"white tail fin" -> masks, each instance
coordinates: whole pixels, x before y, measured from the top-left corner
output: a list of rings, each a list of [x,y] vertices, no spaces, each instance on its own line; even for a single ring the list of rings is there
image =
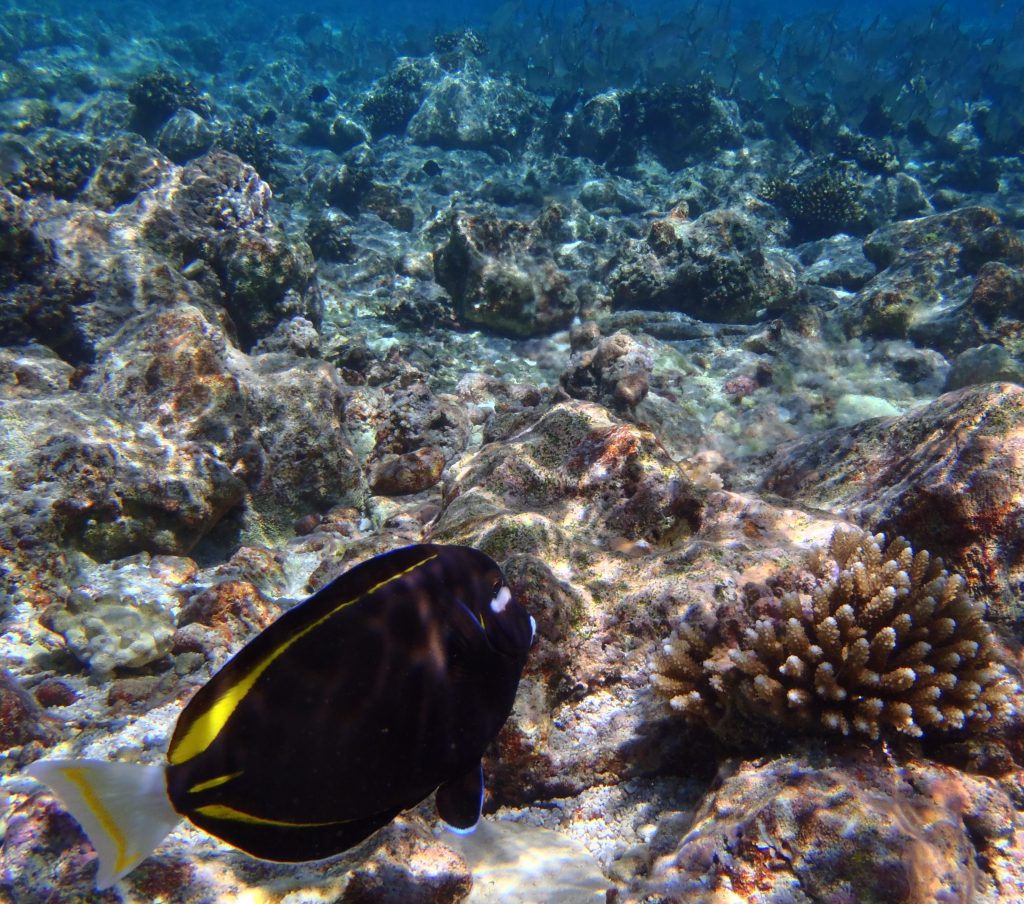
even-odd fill
[[[24,769],[27,774],[50,787],[84,829],[99,856],[98,889],[105,889],[124,876],[148,856],[182,818],[173,808],[167,795],[163,766],[133,764],[83,759],[37,761]]]

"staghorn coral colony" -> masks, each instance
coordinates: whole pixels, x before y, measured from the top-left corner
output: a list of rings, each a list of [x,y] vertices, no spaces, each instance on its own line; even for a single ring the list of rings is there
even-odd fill
[[[984,606],[967,594],[962,576],[951,574],[925,550],[916,551],[901,537],[887,543],[884,535],[843,528],[835,530],[827,546],[813,549],[806,565],[815,579],[810,593],[789,590],[777,602],[777,611],[742,625],[731,643],[720,621],[708,632],[684,621],[656,659],[653,686],[686,719],[710,722],[722,736],[731,737],[738,729],[735,718],[807,731],[878,738],[900,734],[910,736],[986,731],[1004,725],[1011,714],[1014,685],[997,657],[992,630],[984,620]]]

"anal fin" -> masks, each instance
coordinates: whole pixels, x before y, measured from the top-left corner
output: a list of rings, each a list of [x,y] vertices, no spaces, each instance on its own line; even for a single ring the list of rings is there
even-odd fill
[[[484,783],[482,763],[478,762],[464,773],[442,784],[436,791],[436,806],[439,817],[454,830],[464,832],[472,830],[480,819],[484,793]]]

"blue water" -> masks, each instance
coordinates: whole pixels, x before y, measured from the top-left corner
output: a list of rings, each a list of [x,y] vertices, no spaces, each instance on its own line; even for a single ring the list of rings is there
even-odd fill
[[[857,127],[875,96],[892,106],[901,97],[897,120],[920,119],[936,136],[963,121],[970,104],[988,104],[991,130],[999,134],[1000,150],[1011,151],[1021,126],[1018,92],[1024,81],[1024,15],[1018,3],[992,2],[806,3],[789,0],[769,5],[742,0],[715,2],[539,2],[516,0],[500,4],[388,1],[357,3],[319,2],[295,4],[256,1],[223,6],[188,0],[178,3],[83,3],[3,4],[8,9],[25,9],[27,17],[51,15],[74,25],[69,39],[74,43],[92,31],[112,41],[115,56],[137,51],[136,70],[158,63],[159,51],[203,87],[225,88],[255,68],[288,58],[310,78],[338,79],[358,89],[383,74],[398,56],[429,54],[435,36],[450,29],[474,28],[487,43],[486,68],[525,79],[528,88],[549,99],[561,92],[594,92],[637,85],[688,82],[708,74],[719,90],[750,105],[749,114],[773,116],[772,104],[835,104],[841,122]],[[202,40],[214,42],[221,61],[213,63],[187,46]],[[13,32],[14,61],[20,37]]]

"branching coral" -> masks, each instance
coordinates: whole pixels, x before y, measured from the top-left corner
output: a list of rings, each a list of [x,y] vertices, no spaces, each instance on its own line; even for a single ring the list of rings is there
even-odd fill
[[[807,241],[830,236],[842,231],[857,232],[863,224],[866,213],[861,186],[855,176],[856,169],[834,158],[822,158],[782,179],[774,177],[766,179],[761,188],[761,197],[781,210],[791,221],[795,241]]]
[[[158,69],[141,77],[129,88],[128,99],[134,107],[132,127],[149,137],[179,109],[190,109],[203,118],[210,118],[214,110],[209,99],[199,91],[195,85],[164,69]]]
[[[942,561],[923,551],[915,553],[903,538],[886,544],[884,536],[843,529],[835,531],[827,547],[813,551],[807,565],[815,580],[812,593],[784,593],[770,617],[750,618],[731,642],[717,623],[706,633],[689,624],[682,624],[656,661],[653,686],[684,718],[709,722],[723,734],[736,732],[736,717],[786,728],[877,737],[902,733],[914,737],[983,731],[1004,724],[1014,710],[1012,698],[1015,688],[998,659],[991,630],[983,618],[983,605],[968,596],[962,577],[945,571]]]

